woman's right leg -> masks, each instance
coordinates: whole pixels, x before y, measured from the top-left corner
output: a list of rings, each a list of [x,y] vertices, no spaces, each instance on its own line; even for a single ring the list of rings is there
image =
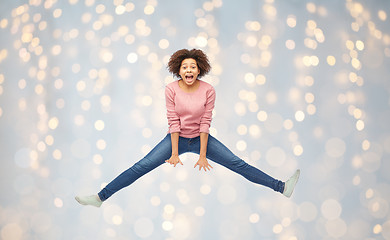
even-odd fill
[[[169,134],[158,144],[142,159],[136,163],[131,167],[123,172],[113,180],[104,188],[98,193],[98,195],[101,201],[104,201],[121,189],[128,186],[145,174],[156,168],[165,162],[165,160],[169,159],[172,151],[170,134]]]

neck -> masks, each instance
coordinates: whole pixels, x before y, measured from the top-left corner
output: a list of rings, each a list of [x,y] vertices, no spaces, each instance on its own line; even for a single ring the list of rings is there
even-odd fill
[[[197,90],[199,86],[199,81],[198,79],[191,85],[187,85],[183,80],[179,80],[179,86],[183,91],[188,92],[193,92]]]

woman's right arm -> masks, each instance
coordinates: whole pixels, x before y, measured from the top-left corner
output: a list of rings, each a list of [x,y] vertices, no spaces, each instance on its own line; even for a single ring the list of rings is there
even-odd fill
[[[174,168],[179,162],[182,166],[183,164],[179,157],[178,151],[179,133],[180,132],[173,132],[175,133],[171,133],[171,137],[172,153],[170,159],[166,160],[166,162],[172,164],[170,165],[174,165]]]
[[[183,164],[179,158],[178,147],[179,138],[180,130],[180,119],[178,115],[175,110],[175,102],[174,91],[168,87],[166,87],[165,94],[166,101],[167,115],[169,127],[169,131],[171,135],[172,154],[171,155],[170,159],[166,160],[166,162],[171,163],[169,164],[176,166],[179,162],[182,166]]]

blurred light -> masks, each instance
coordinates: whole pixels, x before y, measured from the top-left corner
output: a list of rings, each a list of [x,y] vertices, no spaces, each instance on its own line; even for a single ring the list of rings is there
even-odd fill
[[[243,135],[247,134],[247,130],[248,130],[246,126],[242,124],[237,127],[237,132],[239,135]]]
[[[315,13],[316,11],[316,5],[314,3],[310,2],[306,4],[306,8],[309,13]]]
[[[203,195],[206,195],[210,194],[211,190],[211,187],[209,185],[205,184],[201,186],[200,191]]]
[[[242,116],[244,116],[246,113],[246,108],[244,104],[240,102],[239,102],[235,104],[234,109],[237,115]]]
[[[368,140],[364,140],[362,143],[362,149],[365,151],[369,150],[371,144],[370,143]]]
[[[135,63],[138,59],[138,57],[136,53],[130,53],[127,57],[127,61],[130,63]]]
[[[156,180],[152,174],[144,179],[144,190],[155,187],[160,194],[148,197],[148,192],[132,196],[143,204],[130,203],[122,208],[109,201],[100,212],[87,207],[81,209],[80,214],[73,219],[88,227],[104,220],[107,225],[99,231],[103,238],[122,239],[125,226],[131,221],[135,238],[145,239],[154,238],[165,231],[165,239],[205,238],[204,232],[193,222],[202,220],[208,210],[203,203],[195,205],[197,193],[218,199],[216,204],[228,206],[233,216],[208,227],[219,229],[217,238],[248,239],[258,235],[262,239],[274,233],[281,239],[296,240],[304,237],[310,239],[390,238],[389,206],[386,177],[383,172],[390,149],[390,139],[380,126],[386,125],[386,106],[390,104],[389,98],[381,98],[387,74],[386,64],[390,56],[390,33],[386,27],[388,8],[378,5],[349,0],[343,3],[305,2],[302,9],[294,8],[294,4],[269,0],[259,4],[240,2],[242,10],[258,7],[257,11],[234,12],[240,21],[234,24],[235,18],[227,19],[228,28],[221,28],[221,16],[235,10],[230,3],[217,0],[204,1],[179,11],[191,17],[197,30],[192,37],[182,39],[186,22],[175,21],[175,14],[167,14],[168,7],[151,0],[141,4],[120,0],[105,3],[94,0],[69,0],[62,2],[54,0],[30,0],[4,11],[0,19],[0,32],[4,41],[0,51],[0,118],[6,138],[3,145],[4,156],[11,156],[11,168],[7,168],[14,202],[1,207],[0,234],[1,239],[50,238],[84,238],[85,232],[61,231],[61,222],[50,214],[51,209],[59,213],[72,206],[64,199],[69,199],[73,182],[77,182],[78,175],[92,179],[76,184],[79,192],[90,191],[90,182],[104,188],[110,178],[102,167],[104,150],[113,144],[104,154],[104,158],[111,159],[113,153],[124,156],[129,146],[141,155],[150,151],[154,143],[150,142],[166,124],[163,110],[165,85],[174,81],[174,77],[164,72],[176,40],[186,43],[192,48],[205,48],[212,66],[211,74],[204,79],[217,88],[230,88],[218,92],[218,99],[228,99],[228,106],[220,103],[213,112],[216,126],[210,128],[210,134],[225,136],[233,128],[230,143],[255,165],[265,164],[266,168],[284,167],[287,172],[310,159],[310,170],[316,181],[301,182],[303,188],[318,190],[317,196],[298,204],[285,202],[275,215],[268,233],[252,227],[263,221],[257,211],[268,212],[276,202],[256,199],[254,209],[245,205],[246,199],[254,199],[252,193],[223,173],[224,168],[215,169],[218,177],[223,177],[225,183],[216,187],[214,180],[207,175],[194,191],[184,185],[192,178],[186,170],[163,167],[163,171],[172,175],[182,186]],[[156,214],[130,217],[127,212],[142,212],[145,208],[171,206],[174,211],[163,211],[163,220],[156,225]],[[150,139],[141,145],[131,139],[123,141],[135,125],[139,129],[141,138]],[[81,170],[90,169],[84,174],[67,174],[67,179],[61,178],[75,163]],[[51,187],[51,196],[39,190],[38,182]],[[108,122],[119,128],[120,132],[104,131]],[[352,189],[361,198],[357,201],[349,201]],[[38,210],[21,214],[19,210],[27,207]],[[347,15],[330,14],[336,10],[347,11]],[[306,133],[302,134],[300,121],[305,121]],[[191,155],[184,155],[182,160],[193,160]],[[162,201],[164,193],[173,198]],[[125,111],[122,119],[114,116]],[[337,178],[348,185],[341,187]],[[366,127],[375,117],[376,123]],[[290,61],[291,66],[279,68]],[[235,36],[235,42],[225,41]],[[234,58],[234,64],[224,64]],[[296,225],[297,220],[303,222],[302,226]],[[145,65],[148,71],[140,71]]]
[[[362,131],[364,129],[365,125],[363,120],[358,120],[356,123],[356,128],[358,131]]]
[[[351,40],[347,40],[346,43],[346,45],[347,49],[352,50],[354,49],[354,44]]]
[[[162,229],[165,231],[171,231],[173,229],[173,225],[171,221],[164,221],[162,224]]]
[[[292,129],[293,127],[294,126],[293,121],[289,120],[291,119],[286,119],[283,123],[284,128],[288,130]]]
[[[144,138],[150,138],[152,135],[152,130],[149,128],[145,128],[142,130],[142,134]]]
[[[153,196],[150,200],[151,204],[154,206],[159,206],[161,204],[161,200],[160,197],[157,196]]]
[[[100,150],[104,150],[106,147],[106,141],[103,139],[99,139],[96,143],[96,147]]]
[[[87,23],[90,22],[92,18],[92,14],[87,12],[85,14],[84,12],[81,18],[81,20],[83,23]]]
[[[311,104],[307,105],[307,106],[306,110],[309,115],[314,115],[316,112],[316,106],[312,104]]]
[[[203,9],[206,11],[212,11],[214,7],[213,3],[211,2],[204,2],[203,5]]]
[[[287,49],[291,50],[295,49],[295,42],[294,41],[289,39],[290,40],[286,40],[285,44]]]
[[[125,6],[127,12],[130,12],[134,10],[135,6],[133,3],[126,3]]]
[[[3,239],[10,240],[16,240],[23,239],[24,232],[22,227],[17,223],[6,223],[8,224],[4,224],[0,232]]]
[[[163,181],[160,185],[160,190],[163,192],[168,192],[170,189],[170,185],[168,183],[164,182]]]
[[[115,215],[112,217],[112,221],[114,225],[118,225],[122,224],[123,220],[121,216]]]
[[[55,129],[58,127],[59,121],[57,117],[53,117],[49,120],[48,124],[49,128],[54,130]]]
[[[169,41],[166,39],[161,39],[159,42],[159,47],[162,49],[167,49],[169,46]]]
[[[62,208],[63,206],[63,202],[61,198],[56,197],[54,200],[54,205],[58,208]]]
[[[55,149],[52,154],[53,158],[57,160],[60,160],[62,157],[62,152],[60,150],[56,149]]]
[[[289,15],[286,21],[287,25],[291,28],[294,28],[296,25],[297,24],[296,17],[295,15]]]
[[[83,100],[85,101],[82,101],[81,105],[81,109],[85,111],[88,111],[90,109],[91,105],[91,103],[87,100]]]
[[[103,161],[103,157],[99,154],[95,154],[93,157],[93,162],[98,165],[102,164]]]
[[[352,58],[351,63],[351,64],[356,70],[360,70],[361,68],[361,62],[356,58]]]
[[[164,206],[164,212],[168,214],[173,214],[175,212],[175,208],[172,204],[168,204]]]
[[[145,5],[144,12],[146,15],[150,15],[154,13],[155,10],[153,6],[149,5],[147,5],[146,7]]]
[[[195,42],[198,47],[205,47],[207,44],[207,40],[206,38],[202,36],[199,36],[195,38]]]
[[[296,111],[295,113],[295,117],[296,121],[300,122],[304,120],[305,119],[305,115],[304,112],[299,110],[300,111]]]
[[[364,42],[363,42],[359,40],[357,41],[356,42],[356,48],[361,51],[364,50]]]
[[[380,234],[382,231],[382,226],[380,224],[376,224],[373,228],[373,233],[376,234]]]
[[[137,51],[139,55],[144,56],[148,54],[149,52],[149,47],[145,45],[140,45],[142,46],[138,47]]]
[[[264,85],[266,81],[266,79],[264,75],[260,74],[256,76],[256,83],[259,85]]]
[[[102,131],[103,130],[105,126],[104,121],[100,120],[96,120],[94,125],[96,130],[98,131]]]
[[[241,140],[239,140],[236,144],[236,148],[240,151],[245,151],[247,147],[247,145],[245,141]]]
[[[378,13],[378,18],[382,21],[386,21],[387,17],[387,13],[385,11],[381,10],[379,10]]]
[[[2,19],[0,22],[0,28],[4,29],[5,28],[8,26],[8,20],[6,19]]]
[[[142,104],[145,106],[150,106],[153,102],[153,100],[151,96],[143,96],[142,99]]]
[[[194,214],[199,217],[204,216],[205,212],[205,209],[203,207],[199,206],[200,207],[196,207],[194,211]]]
[[[253,73],[246,73],[244,77],[246,83],[250,84],[254,83],[255,79],[255,77]]]
[[[336,64],[336,60],[334,56],[328,56],[327,58],[327,62],[330,66],[334,66]]]
[[[266,96],[266,102],[271,105],[276,103],[278,101],[278,97],[276,93],[272,91],[271,91],[267,93]]]
[[[264,111],[259,111],[257,115],[257,119],[262,122],[266,121],[268,116],[267,117],[267,113]]]
[[[271,17],[275,17],[277,15],[277,11],[275,7],[273,5],[269,4],[264,4],[262,10],[263,8],[263,10],[267,15]]]
[[[257,21],[247,21],[245,24],[246,29],[250,31],[259,31],[261,28],[261,24]]]
[[[105,5],[101,4],[98,4],[95,9],[96,11],[96,13],[101,14],[105,11],[106,8]]]
[[[259,215],[256,213],[254,213],[250,215],[249,218],[249,222],[252,223],[257,223],[260,219]]]
[[[299,156],[303,154],[303,147],[300,145],[296,145],[295,147],[294,145],[293,151],[295,156]]]
[[[61,17],[62,13],[62,9],[55,9],[53,12],[53,16],[54,18],[58,18]]]

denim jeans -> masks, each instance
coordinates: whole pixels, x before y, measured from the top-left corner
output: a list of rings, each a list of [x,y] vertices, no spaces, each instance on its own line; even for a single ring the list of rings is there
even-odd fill
[[[250,181],[270,188],[278,192],[282,193],[284,189],[284,182],[275,179],[258,169],[250,165],[235,155],[225,146],[215,138],[209,135],[206,155],[207,159],[217,163],[241,175]],[[148,153],[145,157],[123,172],[98,193],[101,200],[104,201],[121,189],[128,186],[145,174],[165,163],[171,156],[171,138],[169,133],[168,135]],[[200,137],[190,138],[179,137],[179,146],[178,144],[179,155],[188,152],[200,154]]]

